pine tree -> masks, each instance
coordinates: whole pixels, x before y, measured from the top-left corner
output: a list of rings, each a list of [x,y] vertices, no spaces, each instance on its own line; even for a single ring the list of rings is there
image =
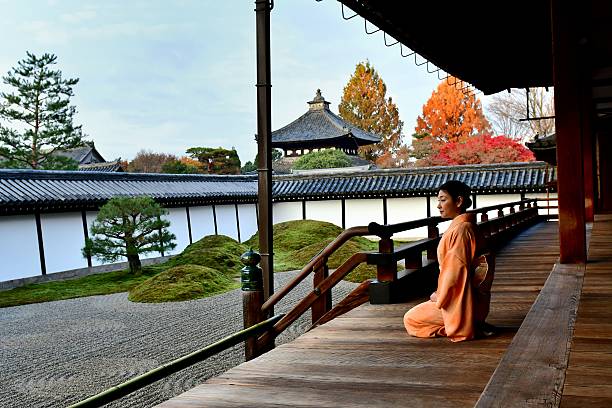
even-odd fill
[[[366,131],[373,133],[382,137],[382,141],[374,145],[364,146],[359,149],[361,157],[371,160],[375,160],[387,153],[394,153],[401,147],[401,131],[404,123],[399,119],[398,109],[391,97],[386,98],[386,85],[374,68],[367,62],[357,64],[355,71],[345,87],[339,108],[339,114],[346,121]]]
[[[423,113],[417,119],[413,143],[413,150],[419,159],[438,152],[442,145],[449,142],[457,142],[462,143],[472,136],[484,133],[490,130],[490,125],[483,113],[480,100],[472,95],[466,95],[452,83],[458,80],[452,77],[441,82],[423,107]]]
[[[114,262],[125,256],[128,260],[130,272],[138,275],[141,271],[141,263],[139,255],[152,252],[164,253],[176,247],[173,241],[176,237],[166,229],[171,223],[161,217],[168,213],[150,197],[120,197],[111,199],[102,207],[90,229],[93,238],[87,239],[83,252],[84,256],[94,256],[104,262]]]
[[[4,84],[11,86],[15,91],[8,93],[4,92],[0,93],[0,157],[6,167],[55,168],[62,168],[69,164],[67,159],[53,155],[56,151],[77,147],[83,144],[81,126],[73,125],[73,118],[77,109],[70,105],[70,98],[73,94],[72,87],[78,83],[78,79],[63,79],[61,71],[52,69],[57,59],[56,55],[44,53],[40,58],[28,52],[26,59],[18,62],[18,66],[10,71],[3,79]]]

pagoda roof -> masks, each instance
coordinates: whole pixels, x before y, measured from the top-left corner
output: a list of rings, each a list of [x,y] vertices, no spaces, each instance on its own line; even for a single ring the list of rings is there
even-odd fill
[[[272,147],[281,148],[298,148],[302,146],[313,146],[319,144],[323,146],[330,146],[344,144],[349,140],[358,146],[367,145],[380,142],[381,137],[372,133],[363,130],[345,121],[329,109],[329,103],[321,95],[318,89],[315,98],[309,102],[309,110],[297,119],[282,128],[272,132]]]

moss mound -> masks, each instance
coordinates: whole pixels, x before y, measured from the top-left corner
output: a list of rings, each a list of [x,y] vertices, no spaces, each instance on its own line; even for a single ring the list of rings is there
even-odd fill
[[[274,251],[275,255],[274,262],[275,270],[282,271],[301,269],[320,251],[342,232],[342,228],[327,222],[308,220],[299,220],[280,223],[273,226]],[[329,260],[329,268],[336,268],[356,252],[373,250],[377,249],[377,243],[362,237],[355,237],[344,244]],[[358,283],[368,278],[375,277],[376,273],[375,266],[361,265],[344,279]],[[258,235],[256,234],[244,243],[254,248],[258,248]]]
[[[203,238],[185,248],[183,252],[169,260],[166,265],[170,267],[185,265],[197,265],[215,269],[229,276],[238,276],[243,265],[240,261],[240,256],[249,249],[247,246],[239,243],[235,240],[229,237],[222,235],[211,235]]]
[[[341,228],[331,223],[311,220],[299,220],[295,221],[289,221],[273,225],[274,250],[284,252],[298,250],[313,243],[333,239],[343,231]],[[258,234],[256,234],[244,243],[252,248],[258,248]]]
[[[228,291],[239,286],[238,282],[220,271],[215,269],[198,265],[187,264],[173,267],[150,278],[130,290],[128,298],[130,301],[149,303],[181,301],[202,298]]]

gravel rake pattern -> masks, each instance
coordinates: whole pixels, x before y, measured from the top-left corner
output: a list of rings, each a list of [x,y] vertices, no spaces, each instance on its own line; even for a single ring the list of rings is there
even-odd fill
[[[186,302],[146,304],[128,302],[126,293],[81,298],[0,309],[0,407],[62,407],[72,404],[172,360],[201,348],[242,328],[242,295],[239,289],[218,296]],[[204,361],[192,366],[107,405],[109,407],[151,407],[179,394],[244,361],[244,347],[238,345]],[[311,313],[307,312],[277,339],[277,345],[299,337],[309,326]],[[308,280],[297,287],[275,309],[276,313],[285,312],[312,288],[312,281]],[[334,304],[348,294],[357,284],[342,281],[333,291]],[[295,276],[296,272],[275,273],[275,286],[279,287]]]

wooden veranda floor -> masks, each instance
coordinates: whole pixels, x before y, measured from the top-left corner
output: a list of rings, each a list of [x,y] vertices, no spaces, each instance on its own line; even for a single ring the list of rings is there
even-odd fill
[[[489,322],[504,329],[501,334],[485,339],[452,344],[446,338],[430,339],[410,338],[404,331],[402,317],[405,311],[421,300],[404,304],[378,305],[366,304],[254,360],[245,363],[181,395],[161,404],[162,407],[267,407],[271,406],[312,407],[475,406],[550,273],[558,257],[557,222],[542,222],[521,233],[498,254]]]
[[[597,215],[594,223],[589,246],[589,251],[573,338],[561,404],[561,408],[578,407],[612,407],[612,215]]]

